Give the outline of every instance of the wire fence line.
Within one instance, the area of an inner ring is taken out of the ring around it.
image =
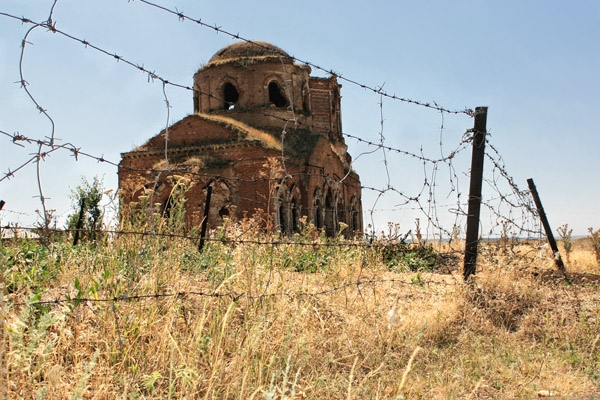
[[[469,109],[459,110],[450,110],[439,105],[435,102],[431,103],[406,98],[387,93],[382,87],[374,87],[343,76],[344,75],[331,69],[325,68],[317,64],[291,56],[295,61],[326,73],[348,83],[370,91],[376,94],[393,100],[411,104],[451,114],[461,114],[472,115],[473,111]],[[204,28],[213,30],[218,33],[228,36],[233,39],[240,40],[248,43],[252,43],[257,46],[264,47],[261,43],[258,43],[242,36],[238,33],[235,34],[223,29],[218,24],[212,25],[204,23],[201,18],[193,18],[188,16],[182,12],[168,8],[146,0],[137,0],[139,2],[158,9],[172,15],[175,15],[179,20],[192,22]]]
[[[363,279],[344,283],[333,287],[311,292],[307,291],[288,291],[267,293],[255,295],[233,291],[184,291],[164,293],[140,294],[122,294],[108,298],[67,296],[63,298],[56,298],[49,300],[44,300],[12,303],[16,306],[30,306],[34,307],[41,306],[68,305],[78,305],[84,303],[114,303],[164,299],[168,298],[183,299],[194,297],[221,298],[229,299],[236,302],[243,300],[251,302],[259,302],[276,298],[303,298],[327,296],[343,291],[350,288],[359,288],[363,286],[374,286],[387,284],[398,285],[405,285],[415,287],[423,287],[432,286],[443,287],[462,284],[457,280],[449,282],[448,281],[421,279],[417,282],[403,279],[387,278],[389,279]]]
[[[331,69],[291,56],[295,61],[327,73],[341,80],[371,92],[379,97],[379,140],[375,141],[344,132],[343,137],[365,148],[353,160],[368,158],[382,163],[386,178],[380,187],[365,183],[361,189],[375,193],[374,203],[364,208],[371,221],[371,234],[375,234],[375,217],[380,207],[380,200],[391,194],[397,200],[391,210],[397,212],[408,209],[418,210],[421,218],[427,221],[426,234],[448,239],[459,234],[466,214],[466,202],[463,198],[459,180],[461,174],[468,175],[467,171],[458,172],[455,161],[458,157],[467,155],[472,141],[471,129],[466,129],[461,139],[444,156],[444,114],[462,114],[472,117],[474,113],[471,109],[451,110],[433,102],[424,102],[390,94],[383,90],[383,86],[373,87],[345,77]],[[168,133],[171,107],[167,93],[167,87],[193,92],[193,87],[173,82],[154,70],[95,44],[57,28],[53,16],[58,0],[54,0],[46,21],[36,22],[28,18],[0,12],[0,17],[12,19],[31,26],[23,37],[19,65],[20,84],[38,111],[46,116],[52,125],[48,135],[35,135],[43,139],[31,137],[20,132],[12,133],[0,130],[0,134],[16,146],[32,148],[31,155],[19,165],[11,167],[0,175],[0,183],[11,178],[17,178],[28,165],[35,164],[37,169],[37,184],[42,210],[42,227],[47,231],[51,231],[52,213],[47,204],[40,172],[43,162],[55,152],[68,152],[78,162],[81,156],[116,168],[120,163],[86,151],[72,143],[57,144],[55,121],[33,95],[23,71],[30,32],[41,27],[48,32],[71,40],[147,75],[149,81],[157,81],[161,83],[166,109],[165,166],[160,169],[142,171],[153,174],[177,173],[179,169],[168,163]],[[486,143],[488,149],[486,156],[493,167],[485,180],[492,193],[492,199],[482,199],[484,207],[489,213],[489,236],[541,236],[535,210],[527,191],[521,190],[508,172],[500,153],[495,147],[488,135]],[[427,156],[421,147],[420,153],[387,145],[385,134],[384,99],[420,107],[440,114],[439,143],[440,158]],[[422,164],[422,183],[411,189],[404,188],[401,180],[397,180],[390,168],[393,161],[390,156]],[[263,45],[218,27],[206,24],[199,18],[192,18],[177,10],[173,10],[145,0],[137,1],[185,21],[192,22],[202,28],[259,46]],[[228,179],[243,182],[251,182],[270,179],[265,177],[248,178],[237,177]],[[291,119],[282,119],[282,143],[288,124],[295,122],[293,115]],[[196,172],[193,176],[211,179],[222,177]],[[442,181],[439,176],[443,167],[448,173],[448,178]],[[453,205],[445,204],[454,195]],[[282,147],[282,162],[285,162],[285,154]],[[202,93],[220,101],[212,94]],[[442,195],[444,205],[439,204]]]
[[[48,158],[65,153],[76,165],[85,159],[115,169],[122,168],[156,177],[155,184],[163,174],[175,175],[184,171],[198,181],[218,179],[242,184],[267,181],[275,185],[283,180],[266,176],[244,177],[223,177],[201,171],[183,170],[169,159],[169,134],[172,105],[170,99],[171,90],[193,92],[192,87],[174,82],[153,69],[57,28],[53,14],[59,0],[54,0],[46,21],[40,23],[0,12],[0,16],[33,25],[22,40],[19,85],[26,91],[35,108],[47,117],[52,127],[46,132],[10,132],[0,125],[0,146],[22,149],[31,153],[21,162],[11,166],[1,165],[0,186],[11,179],[36,185],[42,207],[39,224],[26,226],[5,222],[3,217],[20,212],[7,209],[0,211],[0,230],[16,237],[22,230],[44,236],[44,245],[53,241],[64,243],[77,234],[93,236],[98,242],[90,244],[90,249],[105,247],[120,264],[108,267],[114,275],[102,282],[103,266],[87,260],[70,264],[75,275],[61,276],[61,286],[47,288],[42,284],[27,285],[13,276],[0,277],[1,290],[15,290],[3,299],[5,308],[16,312],[31,309],[37,313],[87,311],[114,324],[115,345],[123,352],[128,348],[128,333],[134,324],[129,309],[152,307],[171,309],[187,319],[185,309],[195,309],[200,302],[217,308],[242,305],[267,310],[271,304],[302,303],[319,309],[337,301],[348,306],[371,308],[370,298],[386,297],[383,305],[414,295],[460,291],[465,282],[456,275],[462,256],[462,228],[468,213],[463,178],[469,175],[463,160],[469,156],[473,140],[471,128],[461,127],[458,139],[446,139],[446,121],[458,115],[474,116],[471,110],[454,111],[437,104],[413,100],[389,94],[380,87],[371,87],[309,62],[294,59],[372,93],[380,100],[376,137],[340,131],[347,143],[355,146],[353,166],[364,160],[381,166],[379,180],[363,175],[361,190],[374,196],[374,201],[363,207],[365,220],[370,219],[370,224],[360,237],[348,240],[341,237],[326,239],[317,230],[312,237],[302,233],[291,236],[261,234],[253,225],[247,230],[239,220],[231,231],[217,227],[205,237],[198,229],[169,230],[162,215],[155,215],[150,201],[149,218],[157,217],[158,222],[131,226],[115,218],[100,229],[58,229],[41,174]],[[47,33],[76,42],[147,77],[149,82],[159,82],[164,104],[164,161],[161,165],[146,169],[119,166],[119,161],[86,149],[77,141],[62,142],[53,117],[34,96],[23,70],[30,33],[37,28],[47,29]],[[482,202],[488,219],[481,223],[482,234],[493,238],[542,237],[529,193],[520,189],[510,174],[490,135],[486,137],[486,158],[492,166],[485,176],[487,190]],[[434,241],[439,243],[435,253],[435,270],[409,269],[398,275],[390,265],[379,265],[371,270],[362,259],[356,263],[361,265],[346,276],[328,277],[329,268],[322,274],[302,273],[303,285],[281,284],[274,281],[294,274],[294,266],[282,264],[281,255],[285,253],[377,253],[381,258],[401,256],[404,251],[428,251]],[[390,144],[391,130],[386,119],[388,104],[384,100],[425,109],[440,126],[432,131],[439,143],[430,143],[417,151]],[[212,250],[227,253],[252,251],[253,245],[262,256],[260,270],[250,279],[261,283],[245,284],[243,275],[230,284],[229,277],[215,279],[209,276],[231,266],[234,275],[249,267],[236,261],[224,266],[207,256]],[[169,260],[176,274],[186,269],[178,283],[142,284],[142,275],[164,267],[159,248],[186,241],[185,251],[194,252],[189,266]],[[417,216],[411,229],[391,222],[382,229],[376,226],[380,214],[398,216],[408,212]],[[219,33],[249,42],[244,38],[144,0],[137,1]],[[286,132],[295,128],[297,121],[292,108],[290,118],[281,118],[281,162],[287,177],[285,144]],[[398,172],[398,164],[410,166],[415,183],[410,186]],[[146,246],[156,251],[148,271],[141,263]],[[122,260],[111,246],[123,238],[129,242]],[[27,181],[26,168],[36,167],[35,179]],[[194,250],[195,245],[204,240],[209,243],[203,252]],[[74,253],[87,251],[86,246],[68,246]],[[256,207],[268,210],[271,199],[266,199]],[[7,268],[11,274],[19,274],[21,266]],[[528,252],[534,252],[538,244],[534,242]],[[343,183],[346,176],[331,178]],[[202,93],[220,101],[225,101],[207,93]],[[27,251],[27,241],[20,250]]]

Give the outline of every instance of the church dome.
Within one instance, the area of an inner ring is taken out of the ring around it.
[[[278,59],[282,58],[291,59],[291,57],[282,49],[269,43],[261,41],[252,41],[254,42],[241,41],[225,47],[218,51],[209,61],[207,65],[213,65],[220,64],[242,59],[249,61],[255,61],[273,59],[273,58]]]

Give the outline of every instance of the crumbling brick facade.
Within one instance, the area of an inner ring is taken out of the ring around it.
[[[326,78],[310,77],[311,67],[298,64],[283,50],[264,42],[239,42],[221,49],[194,76],[194,112],[132,151],[123,154],[119,169],[119,182],[122,205],[138,202],[143,195],[164,214],[169,214],[170,200],[179,182],[186,182],[185,221],[190,226],[198,226],[203,219],[208,185],[212,188],[208,219],[210,227],[218,226],[225,216],[252,216],[258,209],[270,215],[275,226],[285,235],[299,231],[302,217],[332,236],[343,227],[346,237],[362,231],[361,185],[359,177],[351,168],[351,159],[342,135],[340,100],[340,86],[334,77]]]

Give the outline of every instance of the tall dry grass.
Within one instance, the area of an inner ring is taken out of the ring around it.
[[[253,221],[242,221],[216,233],[201,255],[190,240],[147,235],[124,235],[99,243],[85,243],[75,247],[63,242],[44,247],[30,242],[3,244],[0,262],[6,292],[2,298],[4,359],[2,369],[7,398],[42,399],[368,399],[526,398],[549,393],[565,396],[600,394],[600,287],[598,267],[584,245],[576,242],[570,258],[577,266],[571,285],[555,272],[551,258],[529,245],[484,245],[477,274],[470,284],[463,284],[458,258],[439,271],[411,270],[388,260],[383,250],[337,239],[333,244],[309,228],[295,239],[308,245],[262,244],[274,239],[255,230]],[[230,243],[230,238],[252,239],[257,243]]]

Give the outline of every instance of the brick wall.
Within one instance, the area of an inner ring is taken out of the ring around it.
[[[186,182],[186,221],[189,227],[199,226],[203,217],[208,184],[213,188],[209,217],[209,222],[213,227],[219,224],[224,216],[240,218],[252,214],[258,209],[269,212],[275,224],[288,234],[297,227],[301,216],[327,230],[330,235],[338,231],[341,222],[350,226],[350,230],[362,230],[361,187],[358,175],[348,171],[350,160],[341,131],[340,88],[335,77],[323,78],[310,77],[310,67],[296,64],[282,50],[269,45],[253,55],[254,47],[247,44],[234,44],[223,49],[194,75],[194,113],[168,128],[167,154],[165,158],[166,129],[132,152],[123,153],[119,169],[119,181],[123,207],[148,195],[161,211],[169,209],[169,197],[177,180]],[[293,141],[284,140],[285,172],[272,173],[282,166],[281,136],[284,130],[296,136]],[[236,54],[241,57],[231,59]]]

